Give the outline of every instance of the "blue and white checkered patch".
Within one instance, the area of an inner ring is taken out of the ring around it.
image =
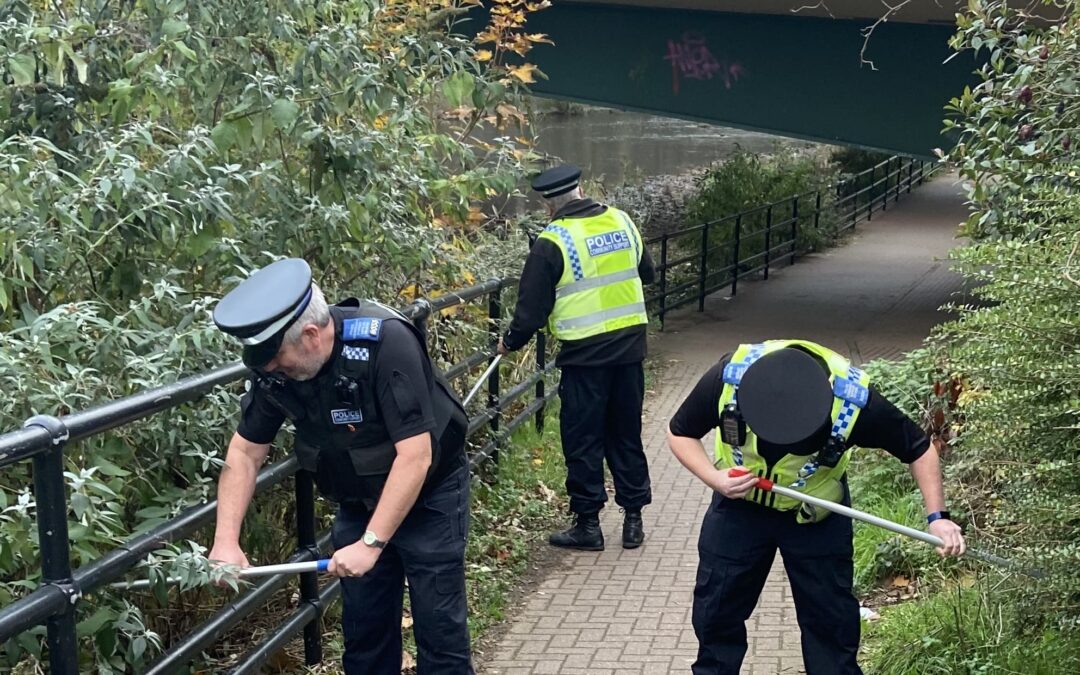
[[[865,406],[868,399],[868,389],[859,383],[863,373],[860,369],[850,365],[847,378],[838,378],[834,384],[834,395],[844,400],[832,425],[831,433],[846,440],[851,432],[853,419],[857,410]]]
[[[581,265],[580,258],[572,237],[568,230],[558,225],[551,224],[545,230],[558,235],[564,246],[571,265],[571,270],[575,281],[583,279],[584,275],[583,269]]]
[[[381,337],[382,320],[377,318],[363,317],[359,318],[348,319],[343,322],[343,332],[342,339],[346,341],[359,340],[379,341]]]
[[[353,360],[368,361],[369,359],[369,349],[365,347],[355,347],[347,345],[343,347],[343,356],[347,359]]]
[[[765,343],[757,343],[751,345],[747,353],[741,361],[736,363],[730,362],[725,368],[723,374],[724,382],[733,385],[735,388],[732,401],[737,403],[737,390],[743,376],[748,368],[763,355],[765,348]]]

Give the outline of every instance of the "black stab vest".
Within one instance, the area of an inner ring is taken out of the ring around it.
[[[363,336],[347,336],[344,330],[346,322],[355,319],[380,322],[395,321],[405,324],[416,337],[427,356],[426,342],[420,331],[400,313],[377,303],[350,298],[330,308],[336,339],[342,346],[329,369],[309,381],[301,382],[261,378],[259,385],[267,396],[295,425],[296,433],[294,452],[302,469],[314,474],[317,486],[326,497],[334,501],[374,508],[396,457],[396,450],[381,415],[375,390],[374,369],[381,343],[381,325],[374,336],[365,331]],[[433,432],[432,461],[425,487],[463,462],[464,437],[468,424],[468,418],[449,385],[431,363],[434,380],[433,403],[436,426]]]

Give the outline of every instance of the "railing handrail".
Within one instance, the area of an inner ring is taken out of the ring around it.
[[[700,231],[704,228],[730,221],[736,218],[761,212],[773,207],[812,195],[817,194],[821,189],[836,188],[852,182],[857,182],[861,176],[875,174],[878,169],[891,163],[898,156],[893,156],[869,168],[848,176],[818,190],[810,190],[785,197],[733,213],[722,216],[716,219],[655,235],[645,240],[646,244],[658,243],[665,235],[670,238]],[[879,184],[880,180],[868,185],[855,194],[859,194]],[[884,178],[893,175],[888,173]],[[852,195],[846,195],[845,199]]]
[[[648,296],[647,303],[660,303],[657,312],[662,331],[666,312],[697,300],[699,311],[704,311],[704,298],[729,283],[734,296],[740,278],[762,272],[766,280],[771,266],[778,261],[794,262],[801,251],[797,243],[801,221],[811,222],[817,228],[822,212],[830,208],[845,224],[839,230],[853,229],[859,220],[872,218],[873,211],[886,209],[891,196],[895,202],[905,186],[909,194],[916,179],[921,185],[933,164],[917,159],[892,156],[873,166],[820,187],[718,217],[709,221],[663,232],[644,240],[647,245],[659,245],[659,259],[656,265],[659,281],[659,291]],[[671,242],[700,233],[699,249],[693,253],[684,253],[688,248],[677,249],[674,258],[669,260]],[[728,249],[732,257],[718,270],[710,270],[710,253]],[[710,246],[710,230],[721,225],[730,227],[730,237],[719,244]],[[762,250],[755,252],[745,251],[739,242],[763,236],[766,241]],[[730,272],[730,279],[708,283],[721,272]],[[789,238],[770,243],[775,233]],[[743,224],[755,227],[754,231],[744,232]],[[831,199],[829,207],[823,206],[823,197]],[[685,294],[696,285],[697,294]],[[677,267],[676,279],[668,272]],[[674,303],[669,302],[670,296],[676,296]]]

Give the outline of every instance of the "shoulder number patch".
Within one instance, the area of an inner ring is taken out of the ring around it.
[[[343,332],[342,339],[346,341],[359,340],[364,340],[379,341],[381,334],[382,320],[377,318],[365,317],[348,319],[343,322]]]

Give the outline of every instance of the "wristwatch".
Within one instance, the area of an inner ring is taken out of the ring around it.
[[[934,512],[927,515],[927,523],[930,524],[940,519],[948,520],[952,520],[949,512],[944,510]]]
[[[374,532],[370,530],[368,530],[363,534],[362,541],[367,546],[379,549],[384,549],[387,542],[380,540]]]

